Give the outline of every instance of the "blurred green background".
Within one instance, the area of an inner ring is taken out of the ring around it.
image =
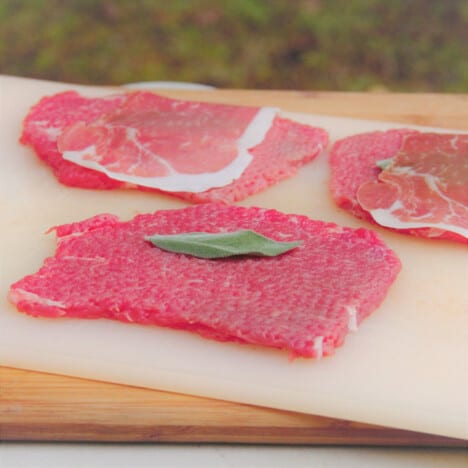
[[[227,88],[424,91],[445,92],[468,92],[468,2],[464,0],[241,0],[222,1],[212,0],[134,0],[0,0],[0,73],[76,83],[103,84],[118,84],[141,81],[163,80],[196,82]]]

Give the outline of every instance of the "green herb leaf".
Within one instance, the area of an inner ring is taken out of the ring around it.
[[[382,170],[384,170],[392,163],[393,159],[394,158],[388,158],[386,159],[379,160],[376,162],[376,166]]]
[[[212,259],[243,255],[268,256],[277,256],[297,247],[302,244],[302,241],[282,242],[271,239],[251,230],[239,230],[234,232],[220,233],[194,232],[169,235],[161,235],[157,234],[144,238],[156,246],[167,251],[186,254],[201,258]]]

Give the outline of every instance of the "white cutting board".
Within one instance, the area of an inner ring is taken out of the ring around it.
[[[185,332],[125,324],[103,320],[35,319],[18,312],[5,300],[9,285],[25,275],[37,271],[45,257],[53,254],[55,246],[53,235],[44,235],[49,226],[80,220],[101,212],[112,212],[127,220],[138,213],[185,206],[184,202],[159,195],[134,191],[96,191],[67,188],[58,183],[50,170],[38,160],[31,150],[18,144],[22,120],[29,108],[44,95],[72,88],[91,96],[107,94],[111,89],[78,86],[0,76],[0,220],[0,365],[43,371],[241,402],[460,438],[468,438],[468,251],[466,245],[413,238],[373,227],[336,208],[328,194],[328,171],[325,153],[294,177],[246,200],[241,204],[268,207],[352,226],[375,228],[402,259],[403,269],[382,306],[352,334],[334,356],[318,360],[288,360],[287,353],[250,346],[213,342]],[[334,140],[354,133],[403,125],[301,114],[286,114],[295,119],[326,128]],[[290,287],[285,277],[284,288]]]

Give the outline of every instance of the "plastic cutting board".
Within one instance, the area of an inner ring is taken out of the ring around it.
[[[80,220],[101,212],[112,212],[127,220],[138,213],[185,206],[184,202],[168,197],[134,191],[97,191],[68,188],[60,185],[47,167],[38,160],[31,150],[18,144],[22,120],[29,108],[43,96],[67,89],[76,89],[90,96],[105,95],[115,90],[5,77],[0,80],[1,101],[0,106],[0,223],[0,365],[8,366],[139,386],[332,417],[459,438],[468,438],[468,252],[466,245],[413,238],[370,226],[335,207],[328,193],[328,169],[325,154],[301,170],[298,175],[244,201],[243,205],[268,207],[347,225],[373,227],[401,258],[404,267],[381,307],[363,323],[357,332],[348,336],[344,345],[334,356],[318,360],[289,360],[285,353],[246,346],[213,342],[188,333],[105,321],[35,319],[19,313],[5,300],[9,285],[21,277],[38,269],[45,257],[53,254],[55,243],[53,236],[44,234],[50,226]],[[334,140],[354,133],[403,126],[398,124],[301,114],[284,113],[290,118],[326,128]]]

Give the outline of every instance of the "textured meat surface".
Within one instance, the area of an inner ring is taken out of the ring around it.
[[[406,129],[398,129],[384,132],[374,132],[359,134],[337,141],[332,147],[329,158],[331,173],[330,187],[332,196],[337,205],[358,217],[376,223],[370,212],[361,205],[358,199],[358,192],[362,186],[377,182],[382,171],[377,166],[377,161],[393,158],[400,152],[405,141],[417,137],[419,148],[413,148],[413,159],[419,157],[424,145],[435,145],[434,140],[430,136],[427,140],[427,133],[418,137],[419,133]],[[452,240],[459,241],[464,241],[463,237],[455,233],[431,227],[406,227],[399,227],[396,231],[417,236]],[[408,191],[405,195],[411,197]],[[426,142],[421,144],[426,138]]]
[[[390,227],[407,228],[429,227],[442,232],[448,231],[468,239],[468,135],[440,134],[433,133],[411,135],[405,138],[400,150],[386,169],[380,172],[377,181],[364,183],[359,189],[357,196],[360,205],[369,212],[379,224]]]
[[[332,196],[338,205],[361,219],[372,220],[370,214],[360,206],[357,200],[357,192],[360,186],[365,182],[376,180],[380,171],[377,165],[377,161],[391,158],[397,153],[408,130],[403,130],[378,131],[354,135],[335,142],[330,152],[329,158],[331,173],[330,185]]]
[[[106,119],[110,115],[115,115],[125,103],[128,95],[123,94],[100,98],[85,98],[71,91],[44,98],[32,108],[25,120],[21,141],[25,144],[31,145],[42,160],[52,167],[57,178],[63,184],[76,187],[100,189],[127,188],[136,186],[143,190],[155,190],[109,178],[106,174],[84,167],[63,159],[56,142],[66,129],[89,125],[98,120]],[[240,177],[220,188],[208,189],[198,193],[185,190],[172,191],[171,195],[195,202],[221,201],[227,203],[243,199],[276,183],[280,180],[294,175],[299,167],[314,159],[328,144],[328,133],[322,129],[300,124],[280,117],[276,117],[264,140],[248,151],[252,160]],[[169,139],[169,146],[176,143],[172,135]],[[175,100],[157,97],[165,102],[174,102]],[[201,110],[208,105],[197,103]],[[240,106],[227,106],[233,109]],[[210,105],[216,109],[217,105]]]
[[[105,174],[82,167],[63,159],[57,147],[57,139],[66,127],[80,121],[87,123],[92,121],[104,112],[108,112],[114,109],[124,101],[124,95],[115,95],[107,98],[93,99],[87,99],[72,90],[49,97],[44,98],[30,110],[23,123],[23,132],[20,141],[24,144],[31,145],[40,159],[51,167],[59,181],[66,185],[85,188],[94,188],[109,189],[122,187],[123,183],[108,178]]]
[[[178,194],[183,198],[196,203],[219,202],[230,203],[241,200],[249,196],[262,191],[282,180],[294,176],[299,168],[314,159],[328,144],[328,137],[326,132],[322,129],[294,122],[288,119],[276,117],[264,141],[250,150],[253,160],[240,178],[232,183],[220,188],[215,188],[199,193],[191,193],[187,192]]]
[[[105,318],[148,325],[156,325],[191,331],[212,339],[253,344],[288,350],[293,356],[316,357],[332,354],[335,348],[342,344],[348,331],[353,330],[382,302],[400,269],[399,258],[372,232],[362,228],[356,230],[272,210],[210,204],[203,204],[178,210],[165,210],[138,216],[131,221],[121,222],[113,215],[99,215],[86,221],[55,227],[58,243],[55,256],[47,259],[37,273],[27,276],[11,286],[9,297],[19,310],[34,316],[53,317]],[[218,260],[208,260],[163,251],[145,241],[144,236],[195,231],[224,232],[239,229],[251,229],[277,240],[303,240],[302,246],[278,257],[242,257]]]

